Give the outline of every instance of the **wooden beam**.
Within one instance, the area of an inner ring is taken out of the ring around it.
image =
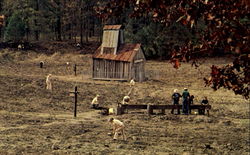
[[[126,104],[124,105],[120,105],[123,110],[123,111],[130,109],[147,109],[148,114],[153,114],[153,110],[155,109],[159,109],[163,112],[161,113],[165,113],[165,109],[182,109],[182,105],[151,105],[147,104],[149,105],[143,104]],[[211,105],[190,105],[190,109],[200,109],[207,110],[207,114],[209,117],[209,110],[211,109]]]

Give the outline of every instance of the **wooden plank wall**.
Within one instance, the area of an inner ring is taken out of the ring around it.
[[[146,60],[143,53],[140,49],[135,56],[133,61],[131,63],[129,62],[116,61],[100,59],[94,59],[93,62],[93,78],[113,79],[125,79],[129,80],[132,78],[136,79],[137,81],[141,82],[145,80],[145,64]],[[135,62],[136,60],[142,60],[136,63]]]
[[[131,76],[137,81],[141,82],[145,80],[145,64],[146,60],[144,55],[141,49],[141,47],[135,56],[131,67],[132,71],[131,70],[132,74],[131,72],[132,75]],[[136,60],[142,60],[141,62],[135,63]]]
[[[115,61],[99,59],[94,59],[93,62],[93,78],[97,78],[112,79],[125,79],[129,80],[131,70],[130,69],[130,64],[129,62]]]
[[[119,30],[104,30],[103,34],[103,38],[102,45],[101,53],[103,53],[103,47],[113,47],[114,49],[114,53],[112,54],[116,54],[117,46],[118,48],[119,34]]]

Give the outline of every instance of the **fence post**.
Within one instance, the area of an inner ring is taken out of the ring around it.
[[[77,117],[77,96],[79,92],[77,90],[77,86],[75,86],[75,91],[73,92],[69,92],[72,93],[74,94],[75,103],[74,101],[74,117]]]
[[[42,61],[40,61],[40,68],[43,68],[44,62]]]
[[[165,114],[165,109],[161,109],[161,113],[164,114]]]
[[[149,115],[153,114],[153,110],[151,105],[149,103],[147,106],[147,111],[148,115]]]
[[[74,67],[74,73],[76,77],[77,75],[77,64],[75,64]]]

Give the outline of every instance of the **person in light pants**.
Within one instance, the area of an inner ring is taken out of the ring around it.
[[[46,89],[51,90],[52,90],[52,86],[51,77],[53,75],[49,74],[46,78]]]
[[[125,131],[124,129],[125,127],[124,123],[119,120],[112,118],[111,118],[107,121],[110,122],[112,124],[114,137],[113,136],[113,140],[117,140],[118,138],[119,133],[121,133],[123,137],[123,140],[126,140]]]

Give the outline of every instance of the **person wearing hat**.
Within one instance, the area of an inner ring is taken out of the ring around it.
[[[98,97],[99,99],[100,95],[97,94],[95,98],[93,99],[91,103],[91,107],[94,109],[98,109],[99,105]]]
[[[117,119],[111,118],[109,118],[108,122],[112,124],[114,137],[113,136],[113,140],[117,140],[118,138],[119,133],[121,133],[123,137],[123,140],[126,140],[125,133],[124,129],[125,127],[124,123]]]
[[[178,90],[176,89],[174,89],[174,93],[172,94],[173,104],[174,106],[171,111],[172,115],[174,113],[174,109],[178,108],[177,109],[178,114],[180,114],[179,104],[179,100],[181,96],[178,92]]]
[[[182,106],[182,112],[185,114],[189,114],[189,103],[188,103],[190,95],[187,88],[184,88],[184,90],[182,94],[183,105]]]

